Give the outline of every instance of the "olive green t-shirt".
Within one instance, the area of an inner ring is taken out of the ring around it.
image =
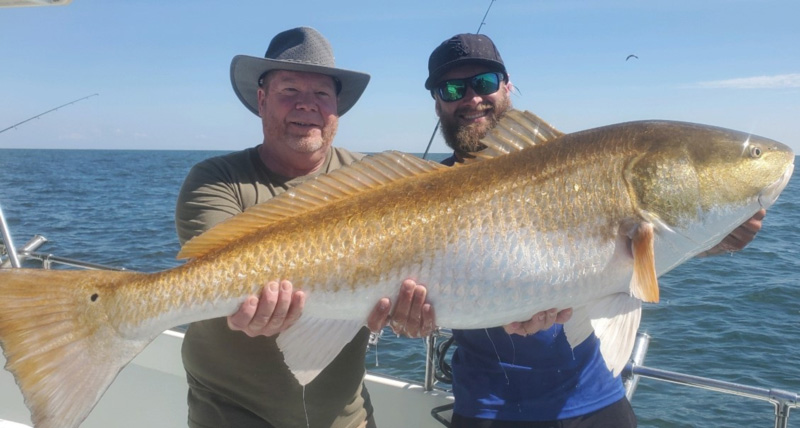
[[[334,361],[303,389],[288,369],[274,337],[251,337],[229,329],[225,317],[190,324],[184,340],[182,354],[189,384],[189,422],[192,427],[220,428],[229,426],[238,428],[263,427],[305,427],[307,420],[311,427],[356,427],[372,414],[372,408],[363,381],[365,370],[364,361],[369,333],[366,327],[345,347]],[[324,165],[317,173],[297,178],[283,177],[272,172],[262,163],[256,147],[245,150],[205,160],[194,166],[186,178],[179,195],[176,208],[176,228],[181,244],[226,219],[242,212],[251,206],[261,203],[314,176],[334,170],[364,157],[340,148],[330,148]]]

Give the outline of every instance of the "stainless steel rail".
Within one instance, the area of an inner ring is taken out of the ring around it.
[[[8,255],[10,265],[17,268],[20,267],[20,262],[17,255],[17,252],[14,246],[13,241],[9,232],[7,224],[1,208],[0,206],[0,234],[5,247],[6,251]]]
[[[2,246],[0,246],[0,268],[19,268],[24,260],[36,260],[42,263],[42,268],[49,269],[55,264],[59,265],[91,270],[126,270],[123,268],[115,267],[56,256],[51,254],[35,252],[35,250],[48,241],[43,235],[36,235],[22,247],[18,249],[15,248],[6,220],[1,207],[0,209],[0,238],[2,238]],[[1,259],[5,254],[6,260]]]
[[[53,255],[48,253],[30,252],[19,252],[19,257],[23,260],[35,260],[41,262],[44,269],[51,269],[55,265],[67,266],[81,269],[92,270],[109,270],[120,271],[127,270],[124,268],[111,266],[87,262]]]
[[[22,262],[26,259],[26,255],[34,251],[43,244],[47,242],[47,239],[41,235],[35,235],[32,239],[21,248],[15,251],[12,244],[10,252],[14,252],[16,255],[16,262],[10,257],[5,261],[0,264],[0,268],[20,267]],[[2,217],[2,213],[0,213],[0,217]],[[11,239],[9,235],[9,241]],[[1,251],[0,255],[2,255]]]
[[[753,399],[771,402],[775,408],[775,428],[787,428],[790,409],[800,407],[798,394],[779,389],[756,387],[674,372],[636,365],[629,365],[627,369],[637,376],[723,393]]]
[[[625,368],[622,376],[627,398],[630,402],[632,400],[640,379],[640,376],[634,373],[631,369],[634,365],[641,366],[644,362],[649,345],[650,337],[646,332],[638,332],[630,360],[630,362]]]

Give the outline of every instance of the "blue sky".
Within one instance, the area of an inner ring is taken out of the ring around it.
[[[0,129],[72,100],[95,93],[100,94],[0,134],[0,148],[210,149],[234,150],[257,145],[262,139],[259,120],[241,105],[231,89],[229,77],[230,58],[238,54],[262,56],[273,34],[300,25],[313,26],[331,40],[339,67],[369,72],[373,79],[359,103],[341,119],[335,144],[359,151],[397,150],[423,152],[436,123],[432,100],[423,87],[430,51],[455,33],[476,31],[491,0],[317,1],[216,0],[74,0],[69,6],[0,9]],[[800,152],[800,2],[793,0],[606,0],[495,0],[481,30],[496,41],[518,91],[512,98],[516,107],[531,110],[566,132],[638,119],[672,119],[728,127],[782,141]],[[437,135],[431,152],[448,151]],[[626,62],[629,53],[639,56]]]

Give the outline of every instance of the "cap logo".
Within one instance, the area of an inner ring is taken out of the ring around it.
[[[460,57],[467,56],[470,54],[468,48],[463,44],[461,40],[457,39],[450,39],[447,43],[448,48],[454,57]]]

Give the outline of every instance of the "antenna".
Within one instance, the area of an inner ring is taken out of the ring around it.
[[[100,95],[96,93],[91,95],[83,97],[67,103],[46,111],[10,126],[4,129],[0,130],[0,133],[2,133],[13,128],[16,128],[17,126],[37,118],[66,106],[94,96]]]
[[[426,159],[433,140],[440,125],[440,121],[438,119],[434,129],[428,144],[426,148],[422,158]],[[486,18],[493,4],[497,0],[491,0],[483,17],[475,33],[476,34],[480,34],[480,32],[485,23]]]

